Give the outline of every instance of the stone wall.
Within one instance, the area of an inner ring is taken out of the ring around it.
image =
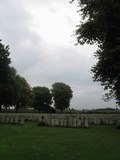
[[[0,123],[15,124],[24,124],[25,120],[26,121],[38,122],[40,126],[41,125],[56,126],[67,127],[87,127],[91,124],[119,124],[120,122],[120,114],[46,114],[28,113],[0,113]]]

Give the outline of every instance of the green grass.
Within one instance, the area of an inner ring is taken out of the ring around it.
[[[80,128],[81,129],[69,128],[60,128],[44,127],[40,127],[35,123],[27,123],[24,125],[1,125],[0,128],[0,160],[119,160],[120,158],[120,130],[118,130],[113,126],[104,125],[96,126],[92,126],[88,129]]]

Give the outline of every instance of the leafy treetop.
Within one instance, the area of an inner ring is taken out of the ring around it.
[[[98,49],[95,53],[95,57],[99,60],[98,61],[95,66],[93,66],[91,70],[94,74],[94,78],[93,76],[94,81],[100,81],[102,85],[103,85],[105,90],[108,90],[108,93],[106,95],[108,99],[112,97],[115,97],[118,104],[120,104],[120,21],[119,23],[120,15],[120,1],[118,0],[78,0],[79,7],[80,9],[79,11],[82,17],[82,20],[78,26],[77,24],[77,30],[76,28],[75,35],[77,36],[77,40],[78,44],[83,44],[85,43],[92,44],[96,43],[98,45]]]

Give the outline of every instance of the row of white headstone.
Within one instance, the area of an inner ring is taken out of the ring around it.
[[[40,126],[41,125],[53,126],[60,127],[72,127],[76,128],[79,127],[83,127],[87,128],[89,127],[88,120],[84,118],[84,119],[73,118],[67,119],[69,118],[62,118],[50,116],[51,117],[45,117],[42,115],[40,116],[38,116],[38,120],[37,120]],[[4,115],[0,116],[0,123],[5,124],[24,124],[25,120],[25,116],[11,115]]]
[[[104,124],[108,125],[111,125],[117,123],[115,121],[108,119],[98,119],[96,118],[92,120],[89,120],[89,123],[92,124],[99,124],[97,125],[102,124],[106,125]]]
[[[117,124],[115,125],[120,126],[120,115],[86,115],[64,114],[29,114],[23,113],[25,114],[18,113],[20,114],[10,113],[1,113],[0,116],[0,123],[15,124],[24,124],[24,122],[25,120],[29,122],[29,121],[38,122],[40,126],[41,125],[55,126],[68,127],[84,127],[88,128],[90,124],[98,124],[96,125],[103,124]]]
[[[41,118],[42,117],[44,117],[44,120],[49,121],[50,121],[49,123],[51,123],[51,120],[54,121],[54,119],[56,120],[55,124],[61,123],[59,124],[63,123],[62,120],[67,121],[69,122],[64,122],[68,124],[69,123],[74,123],[74,121],[76,121],[75,123],[79,123],[76,125],[80,126],[79,125],[81,126],[81,122],[83,124],[85,120],[89,122],[89,126],[91,124],[109,124],[113,125],[111,124],[116,124],[117,120],[119,120],[120,119],[120,115],[100,114],[95,115],[87,114],[82,115],[84,114],[24,114],[26,120],[31,121],[42,121]],[[61,122],[58,122],[59,121]]]
[[[1,116],[0,119],[0,123],[5,124],[24,124],[25,118],[22,116]]]
[[[60,118],[53,117],[49,118],[44,118],[40,116],[39,118],[38,116],[38,121],[39,125],[44,125],[56,127],[72,127],[76,128],[83,127],[88,128],[89,126],[88,120],[86,119],[82,119],[72,118],[74,119],[70,118],[72,119]]]

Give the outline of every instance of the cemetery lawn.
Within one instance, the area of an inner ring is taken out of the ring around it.
[[[109,125],[96,125],[90,126],[90,128],[89,129],[81,128],[63,128],[41,127],[36,125],[38,124],[34,123],[26,123],[23,125],[9,125],[5,124],[0,125],[0,160],[119,160],[120,158],[120,128],[118,131],[115,126]]]

